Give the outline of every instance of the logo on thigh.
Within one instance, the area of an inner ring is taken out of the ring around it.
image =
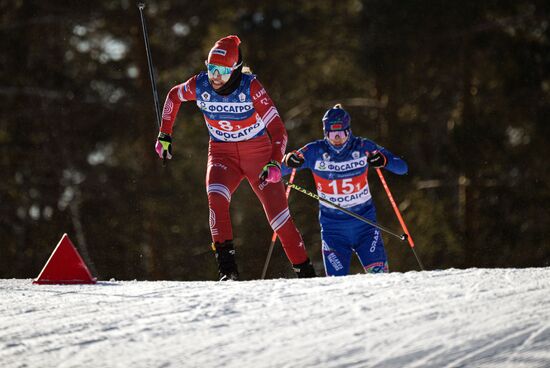
[[[212,162],[210,165],[211,168],[220,168],[224,170],[225,171],[227,171],[227,166],[221,163],[216,162]]]

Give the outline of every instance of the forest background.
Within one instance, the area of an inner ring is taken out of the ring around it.
[[[241,38],[244,61],[260,79],[278,108],[289,133],[289,150],[322,137],[321,116],[338,101],[351,113],[353,134],[370,138],[405,159],[409,165],[408,176],[385,175],[412,234],[419,255],[427,269],[482,267],[538,267],[550,265],[550,169],[545,157],[550,157],[550,5],[549,1],[398,1],[346,0],[315,2],[275,1],[156,1],[149,1],[145,9],[161,104],[170,88],[204,69],[204,60],[212,44],[223,35],[236,34]],[[0,201],[0,278],[29,278],[37,275],[63,233],[68,233],[94,274],[101,279],[214,280],[217,268],[210,244],[205,179],[208,135],[202,116],[192,102],[181,107],[174,131],[174,158],[164,168],[153,150],[157,129],[138,8],[134,1],[103,1],[16,0],[0,2]],[[233,197],[231,210],[242,278],[259,278],[272,234],[260,205],[245,181]],[[290,208],[317,270],[322,271],[317,202],[297,192],[290,193]],[[391,270],[405,272],[419,268],[407,244],[385,236]],[[398,223],[376,174],[368,173],[380,223],[399,232]],[[275,248],[267,277],[294,277],[279,243]],[[314,188],[310,173],[300,172],[295,182],[309,189]],[[360,264],[354,260],[352,272],[360,272]]]

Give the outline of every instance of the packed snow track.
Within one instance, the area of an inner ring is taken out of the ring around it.
[[[238,282],[112,281],[89,285],[33,285],[31,280],[0,280],[0,367],[243,367],[550,367],[550,268],[523,269],[476,269],[397,273],[381,275],[355,275],[341,278],[289,279]]]

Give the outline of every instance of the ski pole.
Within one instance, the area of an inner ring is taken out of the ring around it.
[[[380,169],[376,167],[376,171],[385,190],[396,215],[406,236],[411,249],[419,265],[421,270],[425,270],[424,269],[423,265],[415,250],[414,242],[406,225],[397,206],[388,186],[382,173]]]
[[[385,227],[363,217],[336,204],[309,191],[308,190],[290,182],[283,178],[282,180],[287,186],[313,198],[319,201],[327,204],[340,210],[349,215],[378,229],[403,241],[407,240],[407,234],[400,235],[392,231]]]
[[[277,235],[275,231],[274,230],[270,245],[268,253],[263,269],[261,277],[262,281],[265,277],[270,260],[272,253],[273,249],[277,239]],[[289,182],[292,183],[294,179],[296,171],[296,169],[293,169],[290,176]],[[287,187],[286,192],[286,197],[288,200],[289,196],[291,187]]]
[[[145,9],[145,2],[139,2],[138,5],[142,27],[146,52],[147,56],[148,66],[149,72],[152,88],[156,118],[158,127],[160,130],[161,124],[160,104],[159,101],[158,94],[152,58],[149,44],[149,40],[145,18],[143,12],[144,7]],[[163,151],[163,167],[166,163],[167,151]]]

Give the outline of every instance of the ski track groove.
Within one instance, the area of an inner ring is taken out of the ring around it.
[[[444,366],[444,368],[454,368],[458,367],[479,366],[480,362],[476,362],[475,358],[486,353],[487,352],[492,350],[496,347],[507,343],[516,341],[526,334],[526,332],[522,330],[516,332],[511,334],[507,334],[486,345],[476,348],[469,352],[465,355],[458,359]],[[531,332],[527,332],[528,334]]]
[[[550,326],[548,325],[544,325],[539,328],[533,330],[529,335],[523,342],[523,343],[516,348],[510,356],[506,359],[505,364],[511,365],[512,363],[510,362],[514,361],[521,351],[525,349],[528,349],[533,341],[545,331],[550,331]]]

